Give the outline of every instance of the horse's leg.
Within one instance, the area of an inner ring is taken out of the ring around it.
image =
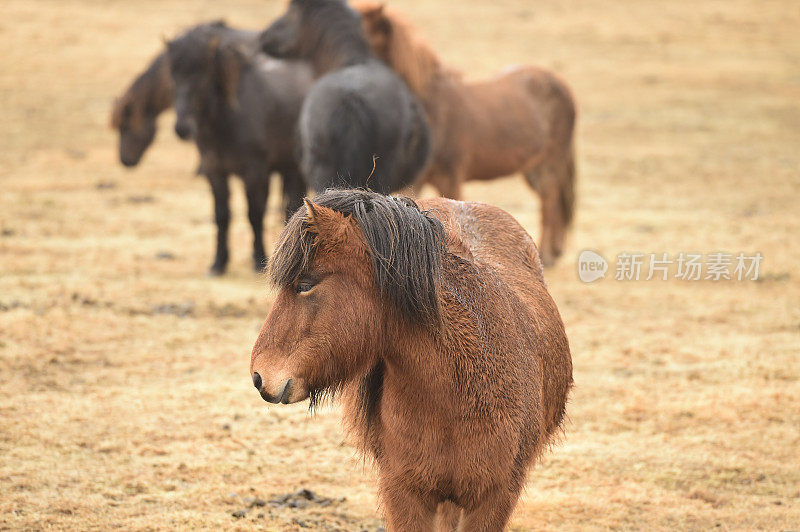
[[[305,197],[307,190],[306,184],[299,169],[295,168],[288,170],[283,170],[281,173],[283,190],[285,217],[284,221],[287,221],[300,207],[303,203],[303,198]]]
[[[446,501],[439,504],[436,517],[436,528],[437,532],[457,532],[462,512],[460,507],[449,501]]]
[[[433,174],[427,182],[434,186],[438,190],[440,195],[446,198],[457,200],[461,200],[461,184],[464,179],[461,172],[453,170],[454,171],[438,172]]]
[[[501,487],[486,494],[476,507],[469,511],[465,510],[458,528],[459,532],[490,532],[503,530],[509,519],[519,494],[519,490],[510,491],[505,487]]]
[[[248,208],[248,217],[253,233],[253,252],[252,256],[254,269],[256,271],[262,271],[266,266],[266,256],[263,237],[263,226],[269,187],[269,172],[258,171],[246,176],[244,180],[246,192]]]
[[[230,222],[230,214],[229,199],[230,193],[227,173],[217,172],[211,172],[206,175],[212,190],[214,205],[215,220],[217,227],[216,254],[208,273],[211,276],[218,276],[224,274],[228,261],[228,230]]]
[[[389,486],[382,478],[380,483],[381,500],[384,506],[387,528],[388,532],[413,532],[429,530],[433,528],[436,509],[436,502],[431,498],[425,498],[402,485]]]

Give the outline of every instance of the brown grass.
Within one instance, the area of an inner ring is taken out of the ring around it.
[[[574,354],[576,384],[564,438],[531,474],[528,488],[515,513],[512,529],[782,529],[800,527],[800,252],[800,151],[800,14],[794,1],[545,1],[532,3],[468,0],[451,7],[443,1],[409,0],[395,2],[451,63],[477,78],[512,62],[552,66],[573,85],[581,110],[578,141],[580,179],[577,224],[564,258],[546,277],[564,317]],[[271,301],[265,281],[249,272],[249,234],[240,193],[236,195],[231,273],[220,280],[202,277],[213,250],[210,197],[202,180],[194,178],[195,149],[174,139],[171,115],[163,117],[159,139],[138,170],[127,172],[115,161],[115,138],[106,127],[111,100],[158,49],[161,37],[203,19],[224,16],[237,25],[261,27],[282,8],[277,2],[122,2],[5,0],[0,28],[5,44],[0,67],[0,528],[255,528],[285,530],[301,528],[354,530],[378,527],[373,474],[343,441],[335,406],[309,418],[303,406],[267,407],[253,390],[247,370],[250,348]],[[619,252],[761,251],[765,257],[762,282],[578,282],[574,259],[586,247],[612,258]],[[533,232],[538,228],[538,202],[519,178],[467,186],[466,196],[505,207]],[[231,516],[249,495],[267,498],[303,487],[346,501],[326,507],[251,510],[242,521]],[[274,243],[279,225],[271,214],[269,240]]]

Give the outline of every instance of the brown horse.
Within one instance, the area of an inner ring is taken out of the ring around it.
[[[329,190],[307,203],[289,220],[268,269],[272,281],[281,290],[255,344],[250,365],[254,384],[265,401],[289,404],[310,397],[312,409],[324,396],[342,394],[345,423],[375,461],[379,471],[379,490],[389,530],[464,530],[501,530],[507,522],[525,482],[526,472],[560,427],[572,378],[571,353],[559,313],[545,286],[536,246],[522,227],[506,212],[485,204],[460,202],[441,198],[419,201],[354,190]]]
[[[433,135],[433,154],[431,163],[420,182],[433,184],[443,196],[459,199],[462,182],[469,180],[485,180],[521,172],[542,201],[541,257],[545,265],[551,265],[562,253],[566,232],[573,218],[575,169],[573,139],[576,111],[570,91],[564,82],[548,71],[534,67],[522,67],[509,70],[491,79],[479,82],[465,82],[458,73],[444,66],[432,50],[413,34],[408,25],[393,12],[376,3],[364,3],[356,8],[362,15],[362,23],[373,51],[402,77],[424,105]]]

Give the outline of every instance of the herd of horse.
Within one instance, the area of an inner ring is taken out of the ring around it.
[[[430,183],[444,197],[460,200],[463,181],[492,179],[520,172],[541,200],[540,256],[547,267],[561,255],[574,210],[576,180],[574,154],[575,104],[568,86],[553,73],[538,67],[516,67],[485,81],[467,82],[456,69],[444,65],[399,14],[378,4],[363,3],[333,27],[322,13],[291,36],[296,41],[280,50],[278,39],[290,33],[284,22],[272,28],[261,43],[257,32],[234,29],[219,21],[198,25],[171,41],[114,104],[111,123],[119,132],[119,157],[124,166],[136,166],[155,137],[157,117],[174,105],[177,113],[176,132],[183,139],[195,138],[201,159],[198,171],[209,179],[218,231],[216,256],[210,274],[223,274],[227,263],[227,229],[230,221],[228,177],[235,174],[244,180],[254,237],[254,267],[264,268],[262,225],[268,178],[273,171],[281,175],[287,217],[298,208],[309,186],[317,193],[331,186],[365,187],[385,194]],[[263,54],[262,44],[272,55]]]
[[[562,320],[544,282],[543,269],[559,257],[574,210],[575,167],[573,145],[575,106],[568,87],[548,70],[532,67],[515,68],[487,81],[468,82],[438,59],[396,12],[369,2],[351,8],[342,0],[290,0],[287,11],[261,33],[232,28],[219,21],[197,25],[172,40],[113,106],[112,124],[120,132],[119,157],[125,166],[136,166],[155,136],[158,114],[174,106],[177,136],[195,142],[201,156],[198,172],[208,178],[214,198],[218,245],[210,274],[223,274],[228,263],[229,175],[239,176],[245,184],[255,269],[264,269],[279,292],[253,348],[249,372],[263,400],[285,405],[309,399],[312,409],[329,396],[341,399],[345,423],[365,454],[373,458],[379,474],[379,493],[388,530],[501,530],[506,526],[525,482],[527,471],[560,430],[572,381],[571,355]],[[514,218],[496,206],[458,201],[464,181],[491,179],[520,172],[542,200],[542,228],[539,248]],[[267,261],[262,229],[271,173],[280,174],[286,223],[272,257]],[[418,189],[427,182],[444,197],[416,201],[389,193]]]

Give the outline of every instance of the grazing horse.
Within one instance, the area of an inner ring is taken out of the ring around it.
[[[260,40],[263,52],[279,57],[305,59],[311,63],[318,78],[310,90],[302,109],[299,122],[301,167],[313,190],[320,192],[331,187],[368,187],[379,192],[397,191],[412,184],[417,178],[427,161],[429,152],[429,133],[423,111],[418,101],[398,76],[374,57],[365,38],[359,16],[341,0],[291,0],[287,12],[262,33]]]
[[[122,96],[115,100],[111,117],[111,127],[119,131],[119,154],[120,162],[127,167],[132,167],[138,164],[144,152],[152,142],[155,136],[158,115],[173,106],[174,87],[166,55],[162,51],[151,63],[144,72],[137,77]]]
[[[401,76],[423,104],[432,131],[433,141],[432,161],[419,183],[431,183],[443,196],[458,199],[462,183],[468,180],[486,180],[521,172],[541,199],[542,226],[540,238],[541,258],[545,265],[552,265],[562,252],[566,233],[573,218],[575,170],[573,141],[576,113],[574,101],[567,85],[548,70],[530,66],[510,69],[488,80],[477,82],[465,82],[458,73],[444,66],[432,50],[413,33],[399,16],[377,4],[365,3],[358,6],[369,42],[375,53]]]
[[[270,58],[256,52],[255,33],[231,29],[222,22],[200,25],[168,43],[168,55],[172,76],[175,82],[176,132],[182,139],[194,138],[201,155],[201,172],[206,176],[212,189],[217,227],[217,250],[209,274],[218,275],[224,273],[228,260],[227,236],[230,219],[228,176],[236,174],[244,181],[248,207],[248,216],[253,232],[253,263],[256,270],[264,269],[267,260],[263,239],[263,222],[268,194],[270,174],[275,170],[282,176],[287,219],[302,203],[307,188],[295,160],[295,129],[302,101],[312,81],[312,71],[306,63]]]
[[[252,351],[250,372],[261,397],[271,403],[294,403],[310,397],[312,409],[327,395],[342,394],[345,423],[379,468],[379,490],[389,530],[430,531],[437,521],[440,530],[501,530],[507,522],[523,487],[527,470],[559,430],[572,380],[571,355],[560,315],[547,290],[536,246],[526,232],[510,215],[496,207],[441,198],[419,201],[354,190],[330,190],[307,202],[288,222],[268,268],[270,279],[280,290]]]

